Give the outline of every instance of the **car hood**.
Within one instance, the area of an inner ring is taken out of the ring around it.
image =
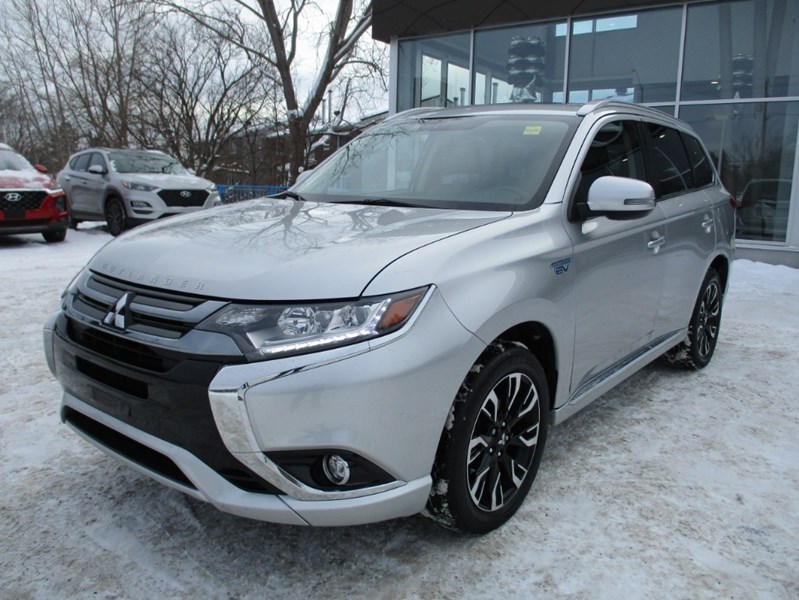
[[[58,187],[51,177],[40,173],[34,170],[0,170],[0,190],[52,190]]]
[[[359,296],[375,275],[394,260],[421,247],[460,233],[507,217],[512,213],[315,203],[272,199],[261,199],[171,218],[135,229],[111,242],[95,255],[89,266],[93,271],[140,285],[224,299],[281,301],[349,298]]]
[[[118,173],[120,179],[144,183],[156,186],[163,189],[205,189],[211,186],[212,182],[197,176],[188,174],[184,175],[170,174],[138,173]]]

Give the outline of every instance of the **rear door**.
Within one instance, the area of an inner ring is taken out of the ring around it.
[[[651,339],[660,301],[665,264],[659,250],[664,240],[664,215],[659,207],[642,217],[629,220],[615,220],[590,214],[586,204],[588,188],[599,177],[610,175],[646,180],[644,150],[638,120],[616,120],[599,124],[580,169],[580,178],[569,208],[569,234],[574,243],[573,263],[570,268],[575,270],[576,316],[574,355],[571,391],[572,396],[600,380],[622,361],[646,345]]]
[[[644,131],[648,148],[650,182],[656,191],[657,202],[665,216],[665,242],[661,250],[665,265],[662,297],[654,337],[665,336],[687,326],[702,282],[715,246],[716,234],[710,195],[714,182],[714,175],[707,156],[698,141],[690,135],[670,127],[654,123],[644,123]]]

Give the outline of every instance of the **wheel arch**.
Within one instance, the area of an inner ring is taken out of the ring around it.
[[[723,255],[719,255],[711,262],[710,267],[718,273],[721,279],[722,289],[726,291],[729,277],[730,267],[729,259]]]
[[[546,377],[549,390],[549,402],[550,416],[554,413],[559,371],[554,338],[550,330],[540,322],[531,321],[518,324],[508,329],[495,338],[489,346],[500,341],[516,342],[525,346],[537,359],[543,368]]]

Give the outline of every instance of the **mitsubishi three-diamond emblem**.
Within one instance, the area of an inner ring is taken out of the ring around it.
[[[130,323],[130,305],[133,299],[134,294],[130,292],[126,292],[121,296],[112,309],[103,319],[103,323],[118,329],[123,330],[127,329]]]

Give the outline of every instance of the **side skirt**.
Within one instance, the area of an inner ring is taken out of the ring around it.
[[[636,351],[592,378],[575,391],[568,402],[554,410],[553,423],[558,424],[580,411],[593,401],[657,358],[669,349],[682,341],[686,335],[686,328],[662,336]]]

